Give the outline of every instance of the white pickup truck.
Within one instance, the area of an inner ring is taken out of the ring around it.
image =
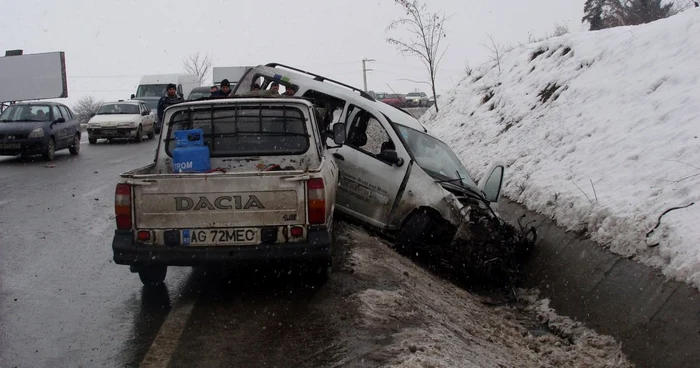
[[[121,174],[115,195],[116,230],[113,242],[114,262],[131,266],[131,272],[138,272],[144,285],[157,285],[164,281],[168,266],[190,266],[276,260],[304,262],[311,265],[325,278],[329,276],[331,263],[332,223],[339,172],[338,165],[328,150],[326,137],[330,134],[336,144],[342,145],[346,133],[343,125],[335,129],[335,133],[323,133],[318,125],[319,111],[307,100],[296,98],[234,98],[183,103],[169,107],[164,116],[165,124],[154,162],[147,166]],[[206,172],[178,172],[172,167],[176,130],[202,129],[205,146],[209,147],[210,169]]]

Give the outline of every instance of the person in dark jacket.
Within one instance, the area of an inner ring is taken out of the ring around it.
[[[230,83],[228,79],[223,79],[221,82],[219,91],[213,92],[212,91],[211,97],[214,98],[221,98],[228,97],[231,92],[231,90]]]
[[[172,84],[168,84],[167,89],[166,95],[160,98],[157,109],[157,114],[159,123],[159,127],[162,127],[163,118],[164,110],[169,106],[180,103],[184,102],[183,98],[177,94],[177,90],[176,85],[171,83]]]

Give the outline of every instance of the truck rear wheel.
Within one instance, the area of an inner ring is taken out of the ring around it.
[[[165,278],[167,273],[167,266],[146,266],[138,272],[140,278],[143,284],[148,287],[158,286],[163,284]]]

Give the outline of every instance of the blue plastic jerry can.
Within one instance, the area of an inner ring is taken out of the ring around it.
[[[173,171],[176,173],[200,173],[210,171],[210,156],[209,147],[204,145],[203,134],[202,129],[192,129],[190,130],[175,131],[175,147],[173,151]]]

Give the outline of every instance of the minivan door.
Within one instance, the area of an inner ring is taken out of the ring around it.
[[[340,177],[336,205],[339,210],[368,223],[381,228],[386,227],[391,210],[399,193],[408,169],[409,156],[393,132],[384,128],[389,125],[384,116],[375,116],[367,111],[354,105],[349,105],[347,112],[346,123],[349,127],[346,141],[342,147],[330,149],[340,169]]]

